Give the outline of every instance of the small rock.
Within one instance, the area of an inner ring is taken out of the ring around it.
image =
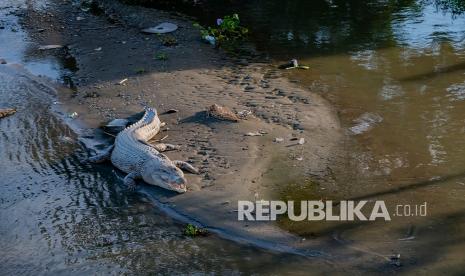
[[[234,122],[238,122],[240,119],[236,114],[226,107],[218,105],[219,104],[214,104],[208,108],[206,112],[207,112],[207,117],[211,116],[217,119],[230,121]]]
[[[305,143],[305,139],[304,138],[300,138],[298,142],[301,146],[302,145]]]
[[[274,142],[279,143],[283,142],[284,140],[284,139],[280,137],[276,137],[274,140]]]

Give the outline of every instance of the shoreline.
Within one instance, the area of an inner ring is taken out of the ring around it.
[[[99,133],[94,131],[103,123],[113,118],[123,118],[141,111],[143,105],[153,105],[160,113],[172,108],[178,109],[178,113],[160,116],[161,120],[167,123],[168,130],[161,132],[160,137],[168,135],[166,142],[181,145],[181,150],[167,153],[170,158],[188,160],[201,169],[200,176],[186,175],[190,184],[188,193],[174,196],[157,188],[141,186],[140,192],[187,218],[191,218],[222,236],[229,236],[262,247],[280,245],[291,253],[300,251],[309,256],[314,256],[315,248],[323,248],[321,241],[306,241],[278,227],[277,223],[250,223],[237,221],[234,203],[238,200],[272,199],[280,187],[293,179],[326,178],[328,168],[338,156],[344,135],[335,111],[326,100],[286,79],[278,70],[252,56],[233,59],[201,42],[199,33],[186,18],[157,10],[102,1],[106,15],[95,16],[84,12],[68,3],[53,4],[54,8],[44,14],[28,13],[22,20],[34,40],[43,45],[52,44],[68,45],[70,55],[76,59],[78,70],[71,76],[77,90],[59,90],[58,100],[64,103],[61,107],[65,113],[78,112],[77,123],[86,130],[86,140],[102,144],[89,146],[91,151],[98,150],[112,139],[100,140]],[[238,111],[251,110],[255,116],[238,124],[205,119],[203,111],[214,102]],[[157,36],[141,34],[139,29],[165,21],[174,22],[181,27],[173,34],[179,45],[166,48]],[[271,171],[282,168],[283,163],[287,166],[287,175],[270,177]],[[260,137],[245,137],[244,133],[260,131],[268,133]],[[168,58],[163,61],[154,59],[155,53],[165,53]],[[305,145],[296,145],[292,138],[305,138]],[[285,140],[280,143],[272,142],[278,137]],[[122,85],[116,84],[123,79],[129,79]],[[46,29],[39,33],[33,29]],[[108,163],[96,166],[112,166]]]

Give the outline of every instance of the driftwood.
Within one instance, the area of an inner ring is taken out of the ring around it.
[[[4,109],[0,109],[0,118],[6,117],[11,115],[15,113],[16,113],[16,109],[12,108],[6,108]]]

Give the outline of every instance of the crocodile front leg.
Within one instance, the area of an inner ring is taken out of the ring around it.
[[[137,185],[136,181],[137,179],[141,179],[143,177],[138,173],[134,172],[130,172],[123,180],[124,184],[128,187],[128,190],[133,191],[136,189]]]
[[[175,166],[185,171],[189,172],[193,174],[199,174],[199,173],[198,169],[197,169],[190,164],[184,161],[177,160],[173,160],[175,161],[172,161]]]
[[[171,144],[159,143],[154,145],[147,142],[143,140],[138,140],[139,142],[155,149],[160,152],[168,151],[172,150],[176,150],[180,149],[180,146],[175,145]]]
[[[100,154],[93,156],[88,159],[90,161],[88,162],[97,163],[101,163],[110,159],[112,151],[114,147],[114,144],[106,149]]]

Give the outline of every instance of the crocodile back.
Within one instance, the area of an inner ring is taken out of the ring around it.
[[[117,135],[115,142],[115,146],[111,156],[111,160],[114,165],[121,170],[127,173],[132,172],[140,172],[141,169],[146,160],[160,154],[154,148],[144,144],[158,133],[160,129],[160,121],[156,110],[152,108],[146,108],[144,116],[137,122],[129,126]]]

